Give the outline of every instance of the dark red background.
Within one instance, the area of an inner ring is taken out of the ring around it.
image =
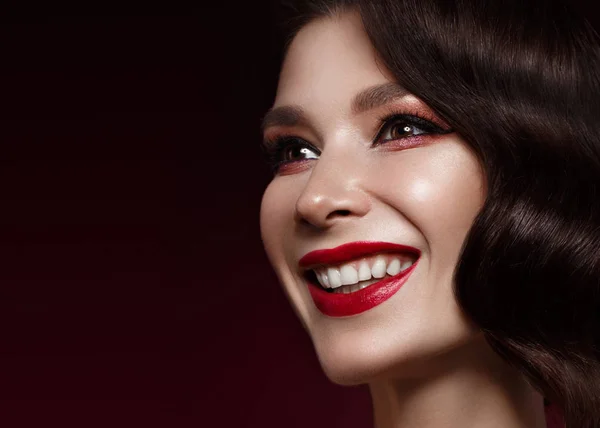
[[[366,427],[372,423],[367,389],[334,387],[322,374],[309,339],[293,314],[270,269],[260,241],[258,216],[261,194],[271,175],[259,156],[260,118],[273,100],[279,59],[274,38],[274,20],[268,2],[243,3],[176,11],[179,16],[74,17],[1,15],[0,27],[0,424],[4,427],[307,427]]]
[[[123,16],[54,16],[49,13],[26,17],[0,14],[0,425],[4,427],[284,427],[372,427],[370,403],[366,387],[344,388],[330,384],[322,373],[309,339],[291,310],[270,269],[260,242],[258,215],[261,195],[271,175],[260,157],[260,118],[273,100],[279,63],[273,11],[268,2],[218,3],[179,11],[153,10],[162,16],[128,16],[125,10],[117,9]]]

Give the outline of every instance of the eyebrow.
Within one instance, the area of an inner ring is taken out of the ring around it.
[[[392,82],[382,84],[373,86],[366,89],[357,94],[353,99],[351,103],[351,110],[353,114],[359,114],[364,112],[381,106],[410,94],[407,90],[399,84]],[[261,128],[263,131],[268,128],[274,126],[295,126],[308,123],[304,110],[300,106],[291,105],[272,108],[266,113],[263,119]]]
[[[294,126],[305,123],[307,122],[304,110],[298,106],[283,106],[270,109],[263,118],[261,128],[264,132],[266,128],[274,126]]]
[[[362,91],[353,98],[352,105],[352,113],[357,114],[379,107],[409,94],[409,93],[405,88],[398,84],[393,82],[389,82],[384,84],[373,86]]]

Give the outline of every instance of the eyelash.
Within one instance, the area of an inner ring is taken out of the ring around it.
[[[386,131],[390,130],[393,125],[400,122],[424,131],[423,133],[416,135],[436,135],[447,134],[453,132],[451,129],[444,129],[433,123],[433,119],[424,117],[417,112],[412,114],[396,113],[389,114],[384,116],[379,119],[380,124],[374,140],[374,144],[385,144],[390,141],[408,138],[413,138],[417,136],[409,136],[396,139],[389,139],[382,142],[379,141]],[[264,141],[261,146],[265,160],[275,174],[283,164],[301,161],[302,159],[289,161],[281,160],[285,150],[289,149],[290,147],[307,148],[320,155],[320,151],[304,140],[298,137],[282,135],[270,140]]]

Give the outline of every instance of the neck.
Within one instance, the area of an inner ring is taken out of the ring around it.
[[[373,405],[376,428],[472,428],[490,428],[494,427],[513,428],[546,428],[543,397],[528,384],[520,373],[500,359],[486,344],[456,352],[451,356],[445,355],[442,361],[435,363],[435,374],[430,371],[426,374],[379,379],[369,384]]]

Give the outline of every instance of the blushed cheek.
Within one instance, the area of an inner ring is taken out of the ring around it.
[[[412,203],[425,207],[429,206],[431,214],[437,213],[436,207],[432,205],[438,195],[439,189],[437,189],[437,183],[429,177],[417,177],[408,183],[407,190],[407,196]]]
[[[418,177],[411,181],[406,189],[406,196],[414,206],[414,210],[420,213],[421,221],[425,227],[438,225],[463,230],[469,227],[483,203],[483,193],[478,179],[467,172],[463,174],[449,174],[445,177]]]
[[[436,265],[435,269],[446,275],[448,270],[453,270],[464,240],[484,202],[483,175],[476,156],[459,140],[448,140],[440,144],[436,144],[408,152],[398,157],[401,162],[396,165],[382,165],[387,173],[387,187],[390,182],[397,183],[392,194],[385,187],[386,183],[380,183],[381,192],[386,192],[388,201],[396,207],[416,228],[426,239],[429,253]]]
[[[427,187],[431,211],[429,225],[432,239],[436,241],[434,247],[449,264],[448,268],[454,269],[454,265],[458,260],[465,239],[477,215],[483,206],[484,198],[482,171],[476,158],[466,149],[460,147],[448,154],[444,165],[438,165],[443,174],[433,174],[431,184]]]

